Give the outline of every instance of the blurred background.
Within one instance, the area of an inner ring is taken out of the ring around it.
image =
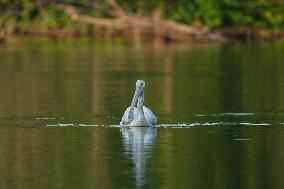
[[[175,41],[190,41],[195,40],[210,41],[221,41],[224,36],[229,38],[244,39],[259,38],[266,39],[283,37],[284,13],[284,2],[281,0],[213,0],[209,1],[203,0],[140,0],[136,1],[124,0],[10,0],[2,0],[0,3],[0,36],[3,41],[11,35],[48,36],[57,37],[76,36],[105,37],[103,38],[123,37],[138,43],[144,40],[155,39],[157,43]],[[211,35],[213,30],[216,35]]]

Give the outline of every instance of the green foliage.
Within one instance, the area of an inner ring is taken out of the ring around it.
[[[161,16],[166,19],[173,20],[183,23],[193,25],[199,27],[215,28],[234,27],[256,27],[272,29],[272,30],[284,27],[284,4],[279,1],[265,0],[184,0],[139,0],[135,1],[131,0],[115,0],[124,10],[140,15],[152,15],[157,9],[161,10]],[[0,0],[0,28],[11,27],[17,27],[33,25],[37,25],[41,27],[54,28],[63,28],[76,25],[71,20],[67,14],[60,8],[55,0]],[[105,10],[109,10],[110,6],[106,0],[66,0],[63,2],[78,6],[86,14],[98,17],[111,17],[111,14],[104,12],[99,12],[94,8],[98,5]]]
[[[284,26],[284,4],[279,3],[278,1],[266,0],[210,0],[212,1],[204,0],[158,0],[152,1],[140,0],[136,1],[128,0],[118,0],[119,4],[123,6],[126,10],[129,10],[135,13],[140,12],[151,14],[152,11],[159,7],[164,9],[164,16],[166,19],[175,20],[182,23],[189,24],[194,24],[198,23],[201,27],[215,28],[222,27],[263,27],[272,29],[279,28]]]
[[[46,9],[48,11],[45,13],[48,18],[48,25],[51,27],[57,28],[55,27],[61,28],[66,27],[71,21],[69,15],[57,6],[56,4],[52,3],[53,4],[49,4]],[[43,16],[44,18],[44,15]]]
[[[196,0],[188,1],[184,0],[177,3],[176,2],[176,6],[170,6],[169,5],[167,18],[169,19],[173,19],[180,22],[188,24],[196,23],[197,22],[204,26],[211,28],[218,27],[221,23],[220,11],[218,8],[218,4],[217,0],[208,1],[206,0]]]
[[[284,23],[284,5],[274,1],[264,0],[252,0],[248,1],[238,0],[224,0],[222,6],[223,10],[223,26],[241,26],[260,27],[264,27],[273,29],[283,27]]]

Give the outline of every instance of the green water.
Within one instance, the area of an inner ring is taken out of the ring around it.
[[[97,42],[85,39],[67,40],[67,41],[24,39],[0,45],[0,188],[76,188],[182,188],[283,188],[284,182],[284,42],[250,44],[202,45],[187,46],[177,45],[157,49],[150,46],[138,49],[133,48],[129,44]],[[158,117],[159,123],[157,128],[141,128],[121,129],[118,124],[124,111],[130,104],[137,78],[146,81],[145,96],[145,105],[151,108]]]

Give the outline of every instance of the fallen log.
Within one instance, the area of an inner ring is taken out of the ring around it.
[[[127,14],[120,9],[119,8],[119,13],[117,18],[110,19],[106,18],[98,18],[79,14],[76,8],[72,6],[65,4],[61,6],[69,15],[73,21],[85,23],[104,28],[113,30],[115,29],[129,31],[139,32],[139,34],[149,34],[154,36],[158,36],[174,41],[205,41],[222,42],[226,39],[220,34],[216,33],[212,33],[206,30],[202,29],[198,29],[184,24],[178,23],[174,21],[163,20],[159,18],[155,18],[143,16],[139,16],[134,14]]]

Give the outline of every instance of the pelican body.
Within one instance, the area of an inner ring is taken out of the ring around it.
[[[152,126],[157,124],[157,118],[153,112],[148,108],[144,106],[143,107],[144,99],[144,94],[145,82],[142,80],[137,80],[136,84],[136,88],[130,107],[127,108],[124,114],[120,123],[121,126]],[[137,107],[134,106],[137,105]]]

